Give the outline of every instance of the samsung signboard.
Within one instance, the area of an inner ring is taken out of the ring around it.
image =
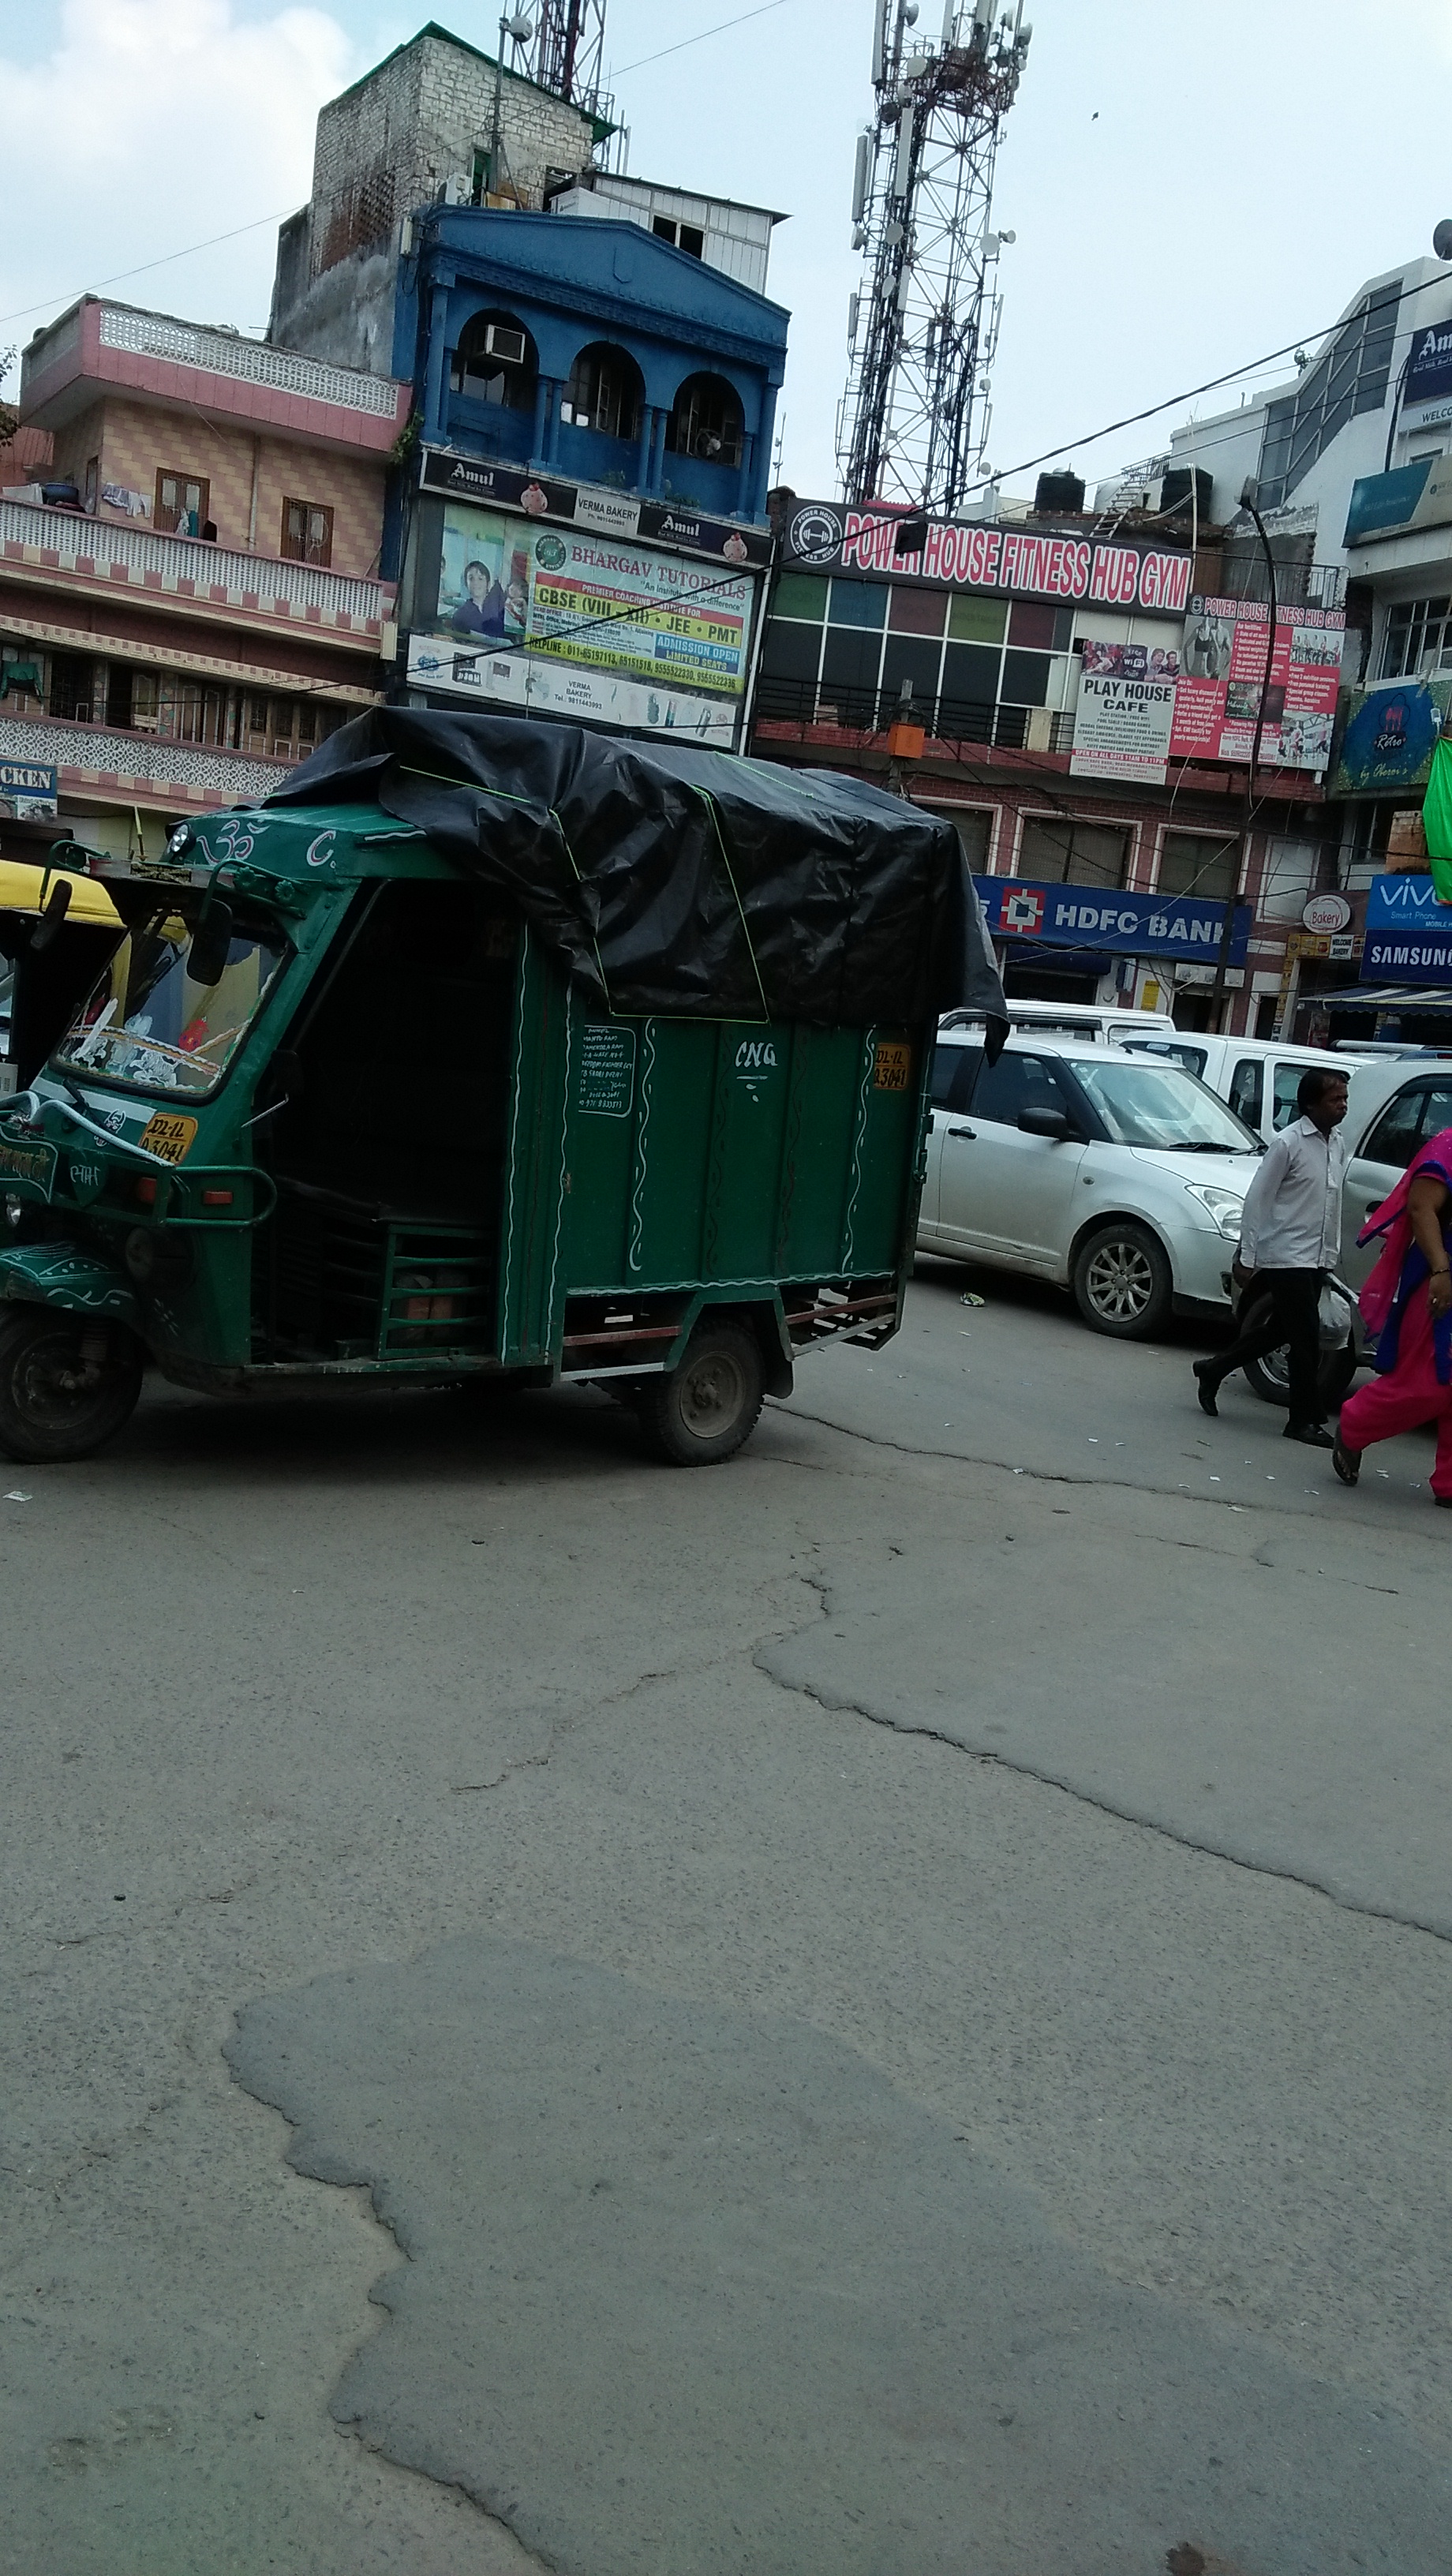
[[[1438,900],[1430,876],[1410,873],[1375,877],[1367,896],[1366,931],[1361,971],[1362,981],[1452,985],[1452,906]]]

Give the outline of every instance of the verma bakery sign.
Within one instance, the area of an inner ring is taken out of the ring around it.
[[[929,520],[921,547],[898,555],[895,544],[907,513],[810,501],[795,505],[784,526],[783,567],[934,583],[954,589],[1183,615],[1189,595],[1190,553],[1131,542],[1101,543],[1074,529],[1028,528],[997,523]]]

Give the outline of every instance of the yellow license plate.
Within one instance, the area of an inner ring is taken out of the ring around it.
[[[908,1045],[897,1042],[879,1043],[875,1051],[874,1088],[887,1091],[905,1091],[909,1086],[911,1070],[911,1050]]]
[[[151,1117],[139,1140],[142,1148],[168,1163],[181,1164],[197,1132],[198,1121],[193,1117],[172,1113],[158,1112]]]

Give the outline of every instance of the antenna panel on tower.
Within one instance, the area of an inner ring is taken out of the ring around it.
[[[872,41],[876,119],[860,141],[853,177],[854,245],[864,256],[848,376],[838,420],[838,460],[847,502],[886,498],[951,516],[980,472],[989,419],[987,370],[996,333],[998,239],[990,225],[994,165],[1002,123],[1017,91],[1032,31],[1005,13],[995,30],[992,0],[947,0],[938,40],[917,33],[918,0],[876,0]]]

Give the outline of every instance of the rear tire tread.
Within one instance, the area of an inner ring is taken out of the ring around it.
[[[669,1374],[642,1382],[637,1412],[648,1447],[664,1462],[687,1467],[720,1463],[740,1450],[753,1431],[763,1406],[765,1373],[760,1345],[753,1331],[740,1323],[704,1323],[698,1326],[678,1367]]]

